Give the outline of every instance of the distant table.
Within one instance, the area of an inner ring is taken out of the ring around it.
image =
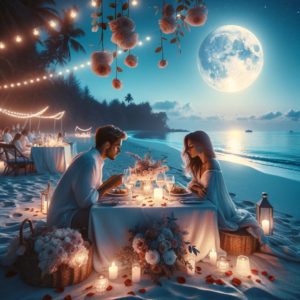
[[[117,252],[127,245],[129,245],[128,238],[128,230],[133,228],[139,224],[143,224],[144,221],[165,216],[169,216],[173,213],[178,220],[177,222],[182,230],[186,230],[188,233],[184,239],[195,245],[200,252],[197,256],[197,262],[207,256],[211,248],[219,249],[219,233],[217,224],[216,209],[214,205],[205,201],[200,204],[192,205],[176,203],[169,204],[165,207],[155,207],[129,206],[123,205],[111,207],[101,206],[98,204],[92,206],[90,216],[89,237],[94,243],[95,247],[93,263],[96,271],[100,272],[103,267],[107,267],[115,258]]]
[[[61,146],[52,146],[32,147],[31,152],[31,156],[34,163],[36,169],[38,173],[57,173],[57,172],[61,173],[65,171],[70,164],[72,160],[72,150],[70,144],[65,144]]]

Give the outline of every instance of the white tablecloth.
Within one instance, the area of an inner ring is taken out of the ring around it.
[[[45,173],[49,172],[51,173],[64,172],[70,164],[72,160],[71,146],[68,144],[62,146],[48,147],[32,147],[31,152],[31,156],[34,163],[36,169],[38,173]]]
[[[195,245],[200,252],[197,256],[197,262],[207,256],[211,248],[219,249],[219,236],[215,206],[208,202],[202,202],[201,204],[185,205],[176,202],[165,207],[132,207],[123,205],[119,206],[109,207],[101,206],[97,204],[92,207],[90,215],[89,238],[94,242],[95,248],[93,261],[95,270],[101,272],[102,267],[107,267],[115,258],[117,252],[124,246],[129,245],[128,238],[128,230],[133,228],[144,221],[153,218],[161,217],[164,215],[170,216],[173,212],[178,221],[177,222],[180,226],[182,230],[186,230],[189,234],[185,236],[185,239]]]

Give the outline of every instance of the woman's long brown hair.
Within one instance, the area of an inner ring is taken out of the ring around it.
[[[215,153],[210,139],[208,135],[203,131],[196,131],[186,135],[184,139],[184,148],[182,154],[182,156],[184,163],[185,174],[191,175],[196,178],[202,166],[202,162],[200,158],[198,156],[194,158],[191,157],[188,151],[188,141],[190,141],[193,145],[198,146],[200,146],[203,150],[203,151],[208,158],[215,158]]]

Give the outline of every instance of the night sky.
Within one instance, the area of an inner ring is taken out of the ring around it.
[[[155,48],[159,46],[159,31],[158,22],[159,16],[154,15],[154,5],[161,5],[161,1],[146,1],[139,0],[139,6],[131,8],[131,17],[136,21],[136,29],[144,46],[138,46],[131,52],[139,57],[139,66],[135,69],[126,68],[121,61],[124,70],[119,77],[125,86],[120,90],[114,90],[111,85],[113,74],[107,78],[101,78],[88,69],[78,71],[77,76],[83,86],[87,85],[92,93],[98,100],[118,98],[122,100],[127,93],[131,93],[137,103],[145,101],[149,101],[157,110],[165,110],[169,116],[172,127],[180,127],[193,128],[198,127],[201,122],[209,128],[215,129],[222,124],[226,126],[243,126],[247,124],[266,129],[300,129],[300,1],[296,0],[285,1],[281,0],[271,1],[254,0],[250,1],[240,0],[217,0],[205,1],[208,8],[208,22],[202,27],[195,27],[185,34],[182,44],[182,52],[180,56],[174,45],[166,44],[165,55],[169,63],[167,69],[160,69],[156,66],[160,58],[159,54],[154,53]],[[264,54],[264,63],[262,71],[257,79],[248,89],[235,93],[227,93],[216,91],[204,82],[199,72],[197,64],[197,56],[201,43],[210,32],[223,25],[236,25],[244,27],[253,33],[261,43]],[[100,50],[99,39],[100,33],[91,33],[91,19],[90,15],[94,10],[90,5],[89,1],[57,1],[59,8],[77,5],[80,10],[76,24],[85,31],[86,36],[79,41],[86,47],[87,54],[79,54],[73,53],[69,66],[84,62],[89,59],[90,55],[93,51]],[[109,28],[106,32],[105,48],[112,50],[116,47],[110,41]],[[152,41],[145,41],[146,36],[150,36]],[[122,61],[126,56],[123,54],[118,57]]]

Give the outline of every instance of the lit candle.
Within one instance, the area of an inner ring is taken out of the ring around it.
[[[47,193],[46,192],[42,192],[41,195],[41,211],[42,213],[47,215],[49,206],[49,198]]]
[[[151,184],[145,184],[143,188],[143,190],[146,194],[150,192],[152,187]]]
[[[118,267],[115,263],[114,260],[109,268],[109,279],[111,279],[112,280],[117,278],[118,276]]]
[[[270,233],[270,224],[269,220],[264,219],[263,221],[262,219],[262,228],[265,235],[269,235]]]
[[[161,188],[154,188],[153,195],[154,200],[158,205],[163,199],[163,189]]]
[[[98,292],[104,292],[108,286],[108,279],[106,278],[102,275],[100,275],[98,279],[97,278],[95,283],[96,291]]]
[[[85,263],[87,259],[87,255],[85,254],[79,253],[81,254],[76,255],[75,260],[76,264],[80,267],[81,266]]]
[[[237,257],[236,268],[236,272],[241,276],[245,276],[245,277],[249,275],[250,273],[250,265],[249,258],[247,256],[241,255]]]
[[[217,267],[220,272],[226,272],[229,268],[229,263],[226,258],[225,256],[220,256],[218,260],[217,261]]]
[[[211,249],[210,253],[209,251],[209,256],[210,262],[212,265],[216,265],[217,259],[217,253],[215,249]]]
[[[137,283],[140,282],[141,278],[141,268],[139,263],[133,263],[132,266],[132,282],[133,282]]]
[[[192,255],[188,257],[187,260],[188,264],[187,265],[187,274],[191,276],[195,275],[195,266],[196,260],[195,262],[195,257],[196,256]]]

